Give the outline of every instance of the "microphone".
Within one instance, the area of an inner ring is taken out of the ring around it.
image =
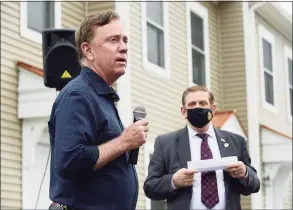
[[[134,120],[133,118],[134,124],[137,120],[138,121],[145,118],[147,113],[146,114],[146,109],[143,107],[139,106],[134,109],[133,114]],[[132,150],[129,152],[129,156],[128,163],[134,165],[138,164],[137,163],[139,151],[139,148]]]

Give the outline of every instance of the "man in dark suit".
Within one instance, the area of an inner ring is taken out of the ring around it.
[[[181,111],[184,117],[187,121],[187,127],[173,132],[158,136],[155,142],[154,152],[150,161],[148,169],[148,175],[144,185],[144,190],[147,197],[154,200],[167,200],[168,209],[215,209],[240,210],[240,195],[248,195],[258,192],[260,188],[260,182],[257,176],[257,172],[251,165],[251,160],[247,150],[245,139],[239,135],[230,132],[219,130],[214,128],[211,122],[213,116],[216,110],[213,94],[206,88],[202,86],[194,86],[184,91],[182,98],[182,104]],[[224,170],[220,170],[205,172],[201,173],[187,168],[187,162],[208,159],[217,159],[230,156],[238,156],[238,162],[227,166]]]

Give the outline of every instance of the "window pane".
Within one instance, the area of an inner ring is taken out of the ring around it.
[[[204,50],[204,40],[203,23],[203,19],[198,16],[195,14],[191,12],[190,14],[191,16],[191,27],[192,45],[193,45],[201,49],[202,50]]]
[[[164,36],[163,31],[162,31],[149,23],[147,25],[147,34],[148,54],[148,60],[153,63],[164,68],[165,67],[164,52]]]
[[[33,2],[29,1],[28,3],[27,1],[27,12],[28,18],[27,20],[28,28],[40,32],[42,32],[43,29],[48,28],[54,27],[54,2],[43,2],[41,1],[37,2]]]
[[[263,40],[263,59],[265,68],[271,71],[272,71],[272,51],[271,44],[264,39]]]
[[[274,99],[273,84],[273,77],[269,74],[265,72],[264,74],[265,76],[265,98],[266,102],[270,103],[270,104],[274,105]]]
[[[292,84],[292,60],[290,59],[288,59],[288,70],[289,80],[289,84],[293,85]]]
[[[167,202],[165,201],[161,201],[151,200],[151,209],[154,210],[167,210]]]
[[[153,21],[158,24],[158,25],[163,26],[163,3],[161,2],[146,2],[147,8],[147,18]]]
[[[198,85],[205,85],[205,59],[204,55],[200,53],[193,49],[192,50],[192,60],[193,66],[192,64],[193,70],[193,82]]]
[[[291,87],[289,91],[290,95],[290,99],[291,111],[291,115],[293,115],[293,108],[292,95],[292,91]]]

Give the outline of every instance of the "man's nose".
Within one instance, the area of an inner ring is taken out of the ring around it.
[[[196,103],[195,106],[195,108],[201,108],[202,106],[198,103]]]
[[[123,41],[122,41],[119,47],[119,52],[122,53],[127,53],[128,49],[127,44]]]

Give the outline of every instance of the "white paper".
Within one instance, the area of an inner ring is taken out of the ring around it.
[[[226,168],[229,164],[236,163],[238,162],[238,157],[236,156],[229,156],[231,157],[226,157],[219,159],[211,159],[195,161],[191,161],[187,162],[187,165],[188,169],[193,169],[199,172],[205,172],[218,170]]]

